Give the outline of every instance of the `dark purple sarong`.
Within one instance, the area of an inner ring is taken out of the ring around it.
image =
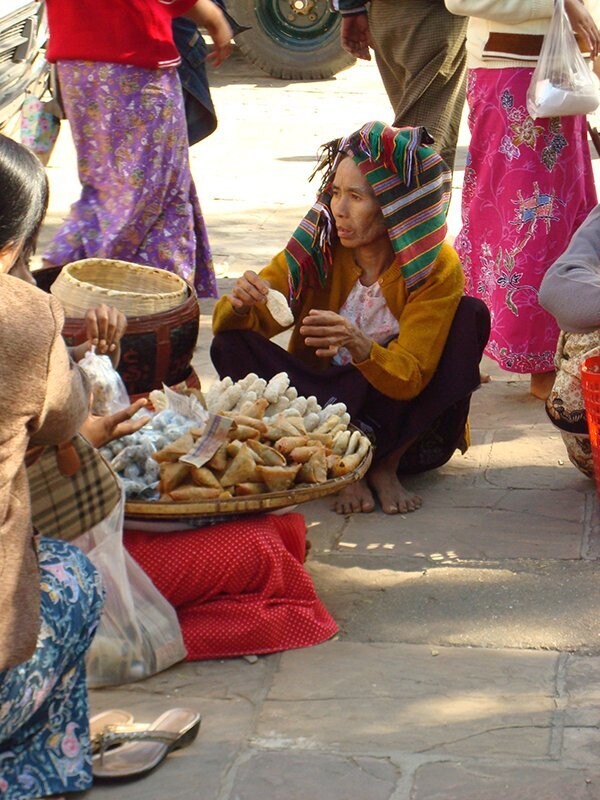
[[[490,330],[489,312],[481,300],[463,297],[458,306],[443,353],[433,378],[420,395],[409,401],[400,401],[386,396],[374,388],[353,365],[331,366],[323,372],[315,370],[276,344],[254,332],[235,330],[216,333],[211,348],[211,359],[221,378],[228,376],[237,381],[252,371],[267,380],[283,370],[288,373],[292,385],[304,396],[315,395],[320,405],[338,401],[346,404],[353,423],[370,435],[375,444],[374,462],[416,439],[401,459],[399,472],[419,472],[438,467],[447,462],[454,452],[463,442],[471,395],[480,383],[479,365]]]

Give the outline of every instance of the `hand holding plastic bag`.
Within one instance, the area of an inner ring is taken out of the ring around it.
[[[556,0],[550,27],[544,38],[538,62],[533,74],[527,95],[527,108],[531,118],[585,115],[595,110],[600,104],[600,87],[599,82],[580,51],[565,10],[564,0]]]
[[[121,377],[115,369],[109,357],[105,355],[98,355],[93,345],[78,364],[90,380],[92,391],[92,408],[91,413],[97,416],[102,416],[114,414],[128,407],[130,403],[128,393]]]

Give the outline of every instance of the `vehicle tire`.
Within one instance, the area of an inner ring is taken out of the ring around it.
[[[342,49],[340,42],[340,15],[330,10],[328,0],[228,0],[227,7],[232,16],[242,25],[252,28],[236,36],[235,42],[246,59],[255,64],[273,77],[291,80],[315,80],[329,78],[355,62],[354,58]]]

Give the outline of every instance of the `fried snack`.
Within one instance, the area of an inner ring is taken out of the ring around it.
[[[352,433],[349,429],[344,431],[340,432],[334,437],[333,452],[343,456],[345,453]]]
[[[159,490],[161,494],[170,494],[170,492],[184,482],[190,473],[191,467],[183,462],[162,462],[160,466],[160,473]]]
[[[307,463],[315,453],[321,452],[325,455],[325,449],[323,445],[319,443],[296,447],[289,453],[289,459],[295,463]]]
[[[362,461],[364,456],[362,456],[358,453],[355,453],[345,456],[335,465],[331,467],[330,471],[333,477],[341,477],[355,470]]]
[[[253,401],[246,401],[241,405],[239,414],[249,417],[259,420],[263,418],[266,410],[270,402],[263,397],[261,397]]]
[[[178,461],[179,457],[188,453],[194,447],[194,437],[188,432],[172,442],[162,449],[151,455],[158,462],[174,462]]]
[[[232,440],[226,444],[226,454],[228,458],[233,458],[237,453],[241,447],[243,443],[239,440]]]
[[[237,453],[221,477],[220,482],[222,487],[227,488],[238,484],[244,482],[260,480],[257,476],[257,472],[258,466],[248,445],[242,443]]]
[[[311,432],[308,436],[308,444],[310,445],[314,443],[320,443],[329,449],[333,449],[334,438],[332,434],[328,433]]]
[[[258,463],[268,466],[285,466],[287,462],[285,456],[274,448],[256,439],[249,439],[246,443],[256,456],[260,459]]]
[[[277,451],[285,455],[291,453],[296,448],[306,445],[308,440],[306,436],[301,436],[297,435],[295,436],[286,436],[282,437],[275,442],[274,446]]]
[[[335,453],[327,454],[326,460],[328,475],[331,473],[333,478],[335,476],[334,472],[342,458],[342,455]]]
[[[351,433],[344,455],[345,457],[355,453],[358,447],[363,436],[359,430],[356,430]]]
[[[315,484],[324,483],[327,479],[327,461],[324,448],[320,448],[314,452],[306,463],[303,463],[297,477],[297,481],[300,482]]]
[[[191,472],[191,476],[192,480],[196,485],[222,489],[222,487],[218,479],[210,469],[206,467],[192,467]]]
[[[234,492],[236,496],[247,496],[265,494],[268,490],[266,484],[258,482],[244,482],[236,485]]]
[[[294,324],[294,317],[292,312],[284,295],[280,292],[269,288],[266,299],[266,306],[274,320],[283,327],[288,327]]]
[[[220,471],[225,470],[227,463],[227,442],[220,445],[206,465],[208,467],[216,471]]]
[[[340,417],[336,414],[332,414],[314,429],[313,433],[330,433],[340,422]]]
[[[180,502],[193,502],[201,500],[214,499],[221,497],[222,493],[222,489],[218,489],[210,487],[186,484],[169,492],[170,497],[175,501]]]
[[[260,437],[261,432],[255,427],[247,425],[238,425],[234,423],[229,430],[228,435],[229,439],[232,440],[244,441],[248,439]]]
[[[267,432],[263,437],[272,441],[276,441],[287,436],[296,436],[300,435],[299,428],[292,423],[292,419],[301,419],[299,418],[286,417],[281,415],[276,415],[275,417],[267,418],[268,428]]]
[[[251,427],[256,429],[259,433],[263,434],[267,432],[268,428],[267,424],[263,420],[255,418],[251,416],[245,415],[238,413],[230,412],[224,416],[228,416],[233,419],[234,425],[233,427]]]
[[[283,467],[273,466],[275,467],[256,465],[256,472],[259,480],[265,483],[270,491],[283,491],[289,489],[292,485],[300,468],[300,464]]]

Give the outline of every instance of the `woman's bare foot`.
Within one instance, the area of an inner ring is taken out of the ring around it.
[[[492,379],[490,375],[486,373],[480,372],[480,383],[483,384],[491,382]]]
[[[331,508],[339,514],[361,513],[369,513],[375,510],[375,502],[371,491],[365,480],[361,480],[344,488],[335,497]]]
[[[422,506],[422,498],[406,490],[399,481],[395,469],[391,469],[386,463],[376,465],[370,469],[367,477],[369,484],[377,495],[384,513],[389,514],[406,513],[415,511]]]
[[[555,380],[555,371],[548,371],[550,372],[536,373],[531,374],[530,379],[530,394],[544,401],[548,398]]]

